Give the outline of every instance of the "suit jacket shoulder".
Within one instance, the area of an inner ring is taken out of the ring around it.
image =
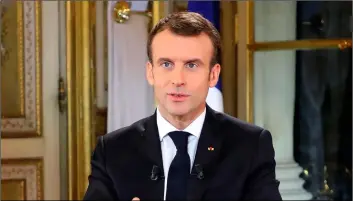
[[[271,135],[270,132],[263,128],[253,124],[243,121],[239,119],[223,113],[221,113],[214,111],[215,120],[220,124],[220,129],[221,127],[222,132],[218,133],[221,135],[225,135],[227,136],[223,136],[227,139],[226,141],[230,140],[233,144],[237,141],[245,141],[247,145],[252,144],[257,144],[261,135]]]
[[[245,200],[282,200],[278,189],[279,183],[276,179],[275,170],[276,165],[275,156],[271,133],[267,130],[258,126],[246,122],[225,114],[216,112],[211,110],[213,117],[214,125],[218,124],[213,132],[216,133],[211,143],[215,140],[222,141],[218,145],[219,152],[216,160],[212,164],[217,167],[214,172],[214,178],[216,178],[209,187],[209,189],[218,189],[213,192],[214,191],[208,190],[206,197],[213,199],[219,198],[219,188],[223,192],[225,198],[233,198],[238,197],[231,192],[242,192],[238,198]],[[233,178],[232,182],[227,178]],[[229,191],[223,190],[228,188]]]
[[[137,121],[130,125],[116,130],[108,133],[102,136],[104,141],[109,144],[114,143],[118,142],[116,141],[121,141],[133,139],[135,136],[144,131],[146,122],[149,120],[154,117],[152,116],[148,116],[150,117],[147,117]]]

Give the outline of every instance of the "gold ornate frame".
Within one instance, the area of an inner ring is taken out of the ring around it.
[[[2,198],[13,198],[15,197],[20,200],[41,200],[44,198],[43,179],[43,158],[19,158],[17,159],[1,159],[1,163],[2,181],[3,185],[10,184],[7,188],[8,191],[2,191]],[[2,190],[7,187],[6,186],[2,186]],[[19,197],[16,196],[19,195]]]
[[[95,85],[91,61],[92,57],[91,52],[92,44],[91,37],[92,33],[91,26],[92,21],[91,12],[91,7],[94,2],[84,1],[67,1],[66,4],[66,62],[68,105],[67,109],[68,129],[68,199],[73,200],[83,199],[82,198],[88,184],[88,177],[90,173],[90,161],[93,144],[95,140],[95,136],[93,120],[93,97],[91,93],[91,87]]]
[[[17,13],[18,47],[18,70],[20,91],[21,113],[22,114],[8,117],[6,116],[2,116],[1,123],[1,132],[2,138],[17,138],[40,137],[42,134],[42,89],[41,84],[42,80],[42,62],[41,25],[41,1],[17,1],[16,4]]]
[[[221,23],[220,30],[222,41],[222,49],[221,62],[222,68],[221,72],[222,80],[222,89],[224,105],[224,112],[230,115],[235,116],[237,115],[237,96],[235,92],[237,91],[237,81],[236,72],[238,67],[237,62],[237,38],[235,37],[236,31],[234,28],[236,24],[237,8],[237,3],[234,1],[221,1],[220,3],[221,15],[220,13]]]
[[[237,72],[238,82],[238,86],[237,95],[238,99],[237,110],[237,117],[246,121],[253,123],[253,83],[254,71],[253,56],[255,51],[268,51],[292,49],[304,49],[337,48],[344,49],[342,48],[352,47],[352,38],[334,40],[330,39],[314,40],[277,41],[269,42],[258,42],[254,40],[254,0],[249,0],[247,1],[238,1],[238,13],[236,17],[238,24],[235,28],[235,39],[238,44],[238,68]]]

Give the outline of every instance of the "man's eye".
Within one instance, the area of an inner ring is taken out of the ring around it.
[[[193,63],[189,63],[185,66],[188,68],[193,68],[197,67],[197,65]]]
[[[169,68],[173,65],[169,62],[164,62],[164,64],[163,62],[161,66],[165,68]]]

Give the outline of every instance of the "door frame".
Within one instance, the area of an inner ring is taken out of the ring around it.
[[[91,87],[95,85],[91,60],[93,58],[91,54],[92,42],[92,32],[91,28],[92,22],[91,11],[92,2],[86,1],[65,1],[66,27],[66,74],[67,96],[67,162],[68,200],[77,200],[82,199],[85,191],[88,185],[88,177],[90,173],[90,164],[92,149],[95,137],[93,121],[94,122],[93,110],[94,112],[93,101],[94,93],[91,93]]]

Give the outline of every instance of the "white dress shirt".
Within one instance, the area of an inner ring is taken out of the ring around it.
[[[165,178],[164,191],[164,201],[166,198],[166,193],[168,177],[168,173],[170,165],[176,154],[177,149],[176,148],[173,141],[168,134],[173,131],[180,131],[168,122],[165,118],[161,116],[159,109],[157,107],[157,124],[161,143],[161,147],[163,163],[164,174]],[[194,161],[196,153],[198,143],[202,128],[204,123],[206,112],[206,107],[202,114],[198,117],[186,128],[182,130],[191,134],[188,138],[188,153],[190,157],[190,166],[191,164],[190,171],[191,171]]]

